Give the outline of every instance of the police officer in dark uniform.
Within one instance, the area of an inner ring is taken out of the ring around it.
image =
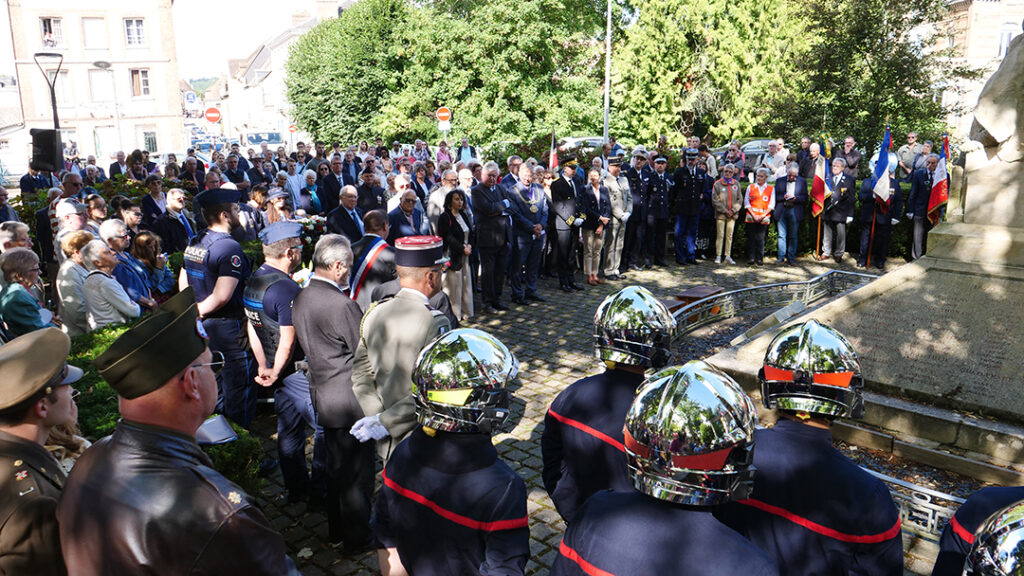
[[[670,215],[669,203],[671,190],[674,185],[671,178],[666,174],[667,157],[659,154],[654,159],[654,172],[647,181],[645,190],[646,204],[646,228],[645,232],[646,252],[646,266],[652,265],[663,266],[667,265],[664,260],[667,226]]]
[[[576,262],[576,249],[583,220],[578,208],[577,197],[580,191],[574,180],[576,169],[575,163],[566,163],[562,168],[561,177],[551,183],[551,210],[553,214],[555,235],[554,250],[555,265],[559,279],[560,289],[564,292],[582,291],[583,287],[576,283],[574,277]]]
[[[964,572],[965,563],[974,545],[979,542],[976,534],[991,516],[1007,507],[1024,501],[1024,487],[986,487],[971,495],[960,507],[944,529],[939,542],[939,552],[931,576],[961,576]]]
[[[0,438],[0,574],[10,575],[57,576],[67,574],[60,548],[56,508],[67,477],[60,465],[43,445],[53,427],[71,422],[74,399],[70,384],[82,377],[81,369],[65,364],[70,345],[69,337],[56,328],[48,328],[28,333],[0,346]]]
[[[299,574],[287,556],[284,543],[246,492],[216,471],[208,456],[196,445],[196,432],[213,411],[217,398],[215,373],[225,364],[222,356],[209,350],[192,289],[187,288],[121,335],[110,347],[93,361],[101,377],[118,393],[121,418],[112,434],[98,441],[79,458],[66,484],[57,511],[62,551],[72,574],[86,576],[117,574],[222,574],[290,576]]]
[[[666,368],[653,374],[639,389],[626,417],[623,460],[627,460],[635,490],[599,491],[585,503],[565,532],[551,571],[551,576],[588,576],[598,574],[633,576],[696,574],[703,576],[767,576],[779,574],[768,555],[712,516],[713,507],[748,495],[755,472],[750,464],[756,415],[752,401],[730,377],[700,360],[681,366]]]
[[[607,367],[603,373],[581,379],[560,392],[547,411],[542,439],[543,473],[544,485],[560,515],[569,523],[590,495],[604,489],[631,490],[633,485],[623,457],[623,426],[628,409],[647,368],[657,369],[667,365],[675,321],[668,309],[644,287],[629,286],[607,297],[598,308],[595,318],[595,354]]]
[[[522,574],[530,554],[525,482],[498,457],[490,435],[509,417],[509,384],[517,377],[518,363],[508,348],[490,334],[474,329],[456,329],[434,340],[420,353],[412,379],[419,427],[395,449],[383,472],[383,484],[376,505],[373,528],[383,548],[377,551],[382,574],[405,573],[425,576]]]
[[[903,555],[899,513],[886,486],[833,447],[830,427],[835,417],[863,418],[862,379],[858,358],[846,338],[831,328],[812,320],[783,329],[770,343],[759,378],[765,407],[777,410],[780,419],[773,428],[757,430],[754,463],[757,470],[752,498],[725,506],[720,517],[770,555],[784,574],[862,574],[902,576]]]
[[[323,502],[326,491],[325,469],[326,455],[322,429],[317,423],[310,393],[310,387],[305,372],[295,370],[295,362],[305,359],[296,339],[296,330],[292,322],[292,303],[301,288],[289,275],[302,264],[302,224],[292,221],[279,221],[265,228],[260,234],[265,261],[247,282],[243,296],[249,338],[258,370],[256,381],[264,386],[274,386],[274,405],[277,416],[277,438],[279,462],[290,502],[308,500],[313,503]],[[314,443],[311,481],[306,463],[305,450],[307,425],[314,430]]]
[[[706,172],[697,166],[699,151],[695,148],[690,148],[685,151],[686,164],[676,169],[674,173],[673,204],[676,217],[674,235],[676,264],[697,264],[696,255],[696,238],[700,221],[702,200],[706,185]]]
[[[892,225],[902,216],[903,198],[899,182],[895,177],[895,163],[889,174],[889,204],[881,203],[873,192],[877,179],[873,176],[864,180],[858,196],[861,202],[860,215],[861,236],[859,257],[857,263],[859,267],[867,267],[868,252],[871,252],[871,264],[883,271],[891,238]]]
[[[653,171],[647,163],[647,153],[642,147],[638,147],[632,152],[633,164],[624,170],[631,191],[633,204],[631,217],[627,222],[622,261],[619,269],[624,272],[630,268],[639,270],[645,262],[644,234],[646,225],[646,183]]]
[[[218,410],[242,427],[248,427],[254,415],[256,404],[256,370],[250,354],[242,300],[245,282],[251,272],[251,266],[239,243],[231,237],[231,231],[239,227],[238,190],[211,189],[196,196],[195,201],[201,209],[208,228],[193,238],[185,250],[183,268],[179,277],[179,288],[193,287],[197,301],[199,314],[210,337],[210,349],[224,355],[225,365],[218,377]]]
[[[1024,573],[1024,548],[1020,545],[1024,535],[1024,502],[1018,501],[996,511],[983,521],[976,531],[970,534],[973,540],[965,559],[961,559],[960,565],[954,572],[954,566],[939,566],[943,559],[941,552],[933,575],[944,574],[952,574],[968,576],[1010,576]]]

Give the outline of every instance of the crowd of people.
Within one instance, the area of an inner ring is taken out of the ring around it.
[[[567,156],[552,169],[533,158],[507,157],[505,172],[464,141],[453,151],[443,144],[434,159],[422,140],[412,149],[360,146],[254,152],[245,159],[235,147],[202,172],[195,156],[160,167],[140,152],[120,155],[108,172],[137,180],[147,189],[142,198],[105,198],[96,188],[107,175],[91,159],[84,168],[53,177],[30,172],[22,185],[49,192],[37,216],[38,254],[32,250],[28,226],[14,219],[0,224],[0,266],[6,283],[0,301],[7,343],[0,346],[4,394],[0,395],[0,446],[14,473],[3,493],[11,506],[40,499],[28,514],[40,532],[25,536],[0,526],[0,566],[8,573],[104,574],[136,571],[140,565],[166,571],[296,573],[281,540],[246,493],[216,472],[195,443],[196,430],[215,409],[242,428],[251,426],[260,387],[273,391],[279,459],[287,499],[326,507],[329,543],[345,556],[376,549],[382,574],[522,574],[530,554],[525,484],[498,456],[489,436],[510,418],[509,388],[519,369],[513,353],[491,334],[458,326],[476,313],[508,310],[502,296],[507,284],[517,306],[544,300],[537,279],[550,275],[569,294],[585,288],[575,279],[577,263],[590,286],[621,279],[631,269],[662,265],[670,252],[680,266],[712,261],[733,265],[731,239],[740,216],[745,220],[750,264],[763,263],[765,230],[773,219],[779,228],[779,262],[794,261],[798,223],[808,202],[807,165],[820,170],[816,143],[790,155],[776,142],[743,189],[744,161],[737,145],[722,166],[696,141],[669,175],[666,155],[637,147],[630,155],[610,144],[589,162]],[[608,371],[566,387],[548,409],[542,440],[544,485],[568,526],[552,574],[651,574],[697,564],[714,574],[903,573],[898,514],[886,488],[831,448],[832,420],[862,417],[860,367],[843,335],[812,321],[786,330],[771,344],[761,376],[763,402],[781,416],[778,426],[755,432],[753,403],[729,377],[701,361],[667,368],[675,320],[648,290],[630,285],[604,300],[595,316],[596,352]],[[122,419],[112,436],[74,452],[70,478],[39,453],[57,427],[74,429],[72,382],[81,374],[65,363],[70,337],[143,316],[93,363],[119,396]],[[824,258],[842,258],[859,156],[850,138],[829,164],[836,199],[824,207]],[[293,275],[303,265],[303,218],[322,217],[328,231],[316,241],[303,285]],[[39,281],[49,266],[57,312],[48,311]],[[264,262],[254,269],[241,244],[258,239]],[[898,199],[889,208],[877,227],[889,226],[901,212]],[[166,252],[182,251],[184,263],[175,277]],[[869,216],[880,212],[867,187],[860,191]],[[385,463],[379,494],[374,499],[376,462]],[[26,501],[22,483],[28,477],[40,488]],[[931,158],[911,177],[925,184]],[[304,452],[310,430],[315,438],[312,460]],[[665,246],[671,222],[675,243]],[[782,479],[804,478],[799,488]]]

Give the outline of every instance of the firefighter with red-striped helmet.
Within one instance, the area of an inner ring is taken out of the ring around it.
[[[756,415],[753,403],[733,379],[703,361],[692,361],[683,366],[668,367],[651,375],[639,389],[626,417],[624,435],[625,453],[632,489],[599,491],[586,501],[567,528],[551,571],[551,576],[581,576],[599,574],[623,576],[694,574],[705,576],[769,576],[779,574],[768,555],[714,517],[713,507],[748,495],[757,472],[751,465]]]
[[[606,298],[596,310],[594,339],[596,356],[604,362],[606,369],[601,373],[578,380],[559,393],[548,409],[541,443],[543,460],[543,482],[558,512],[570,523],[576,511],[591,494],[603,489],[628,489],[632,485],[625,466],[622,428],[626,413],[646,370],[661,368],[668,362],[675,321],[668,309],[647,288],[629,285]]]
[[[778,422],[771,428],[756,431],[754,464],[758,471],[751,497],[724,507],[719,516],[772,556],[783,574],[848,574],[903,575],[903,554],[898,511],[884,483],[861,468],[832,446],[831,427],[836,418],[859,418],[863,416],[863,381],[859,360],[850,342],[838,331],[813,319],[784,328],[770,343],[759,375],[763,405],[776,411]]]

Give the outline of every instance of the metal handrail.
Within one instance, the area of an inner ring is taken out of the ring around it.
[[[675,339],[705,325],[751,311],[769,308],[780,308],[797,301],[809,304],[824,297],[832,297],[870,282],[878,277],[877,275],[837,270],[833,270],[809,280],[770,284],[735,290],[707,297],[677,309],[673,314],[677,324]]]
[[[902,531],[933,542],[938,542],[942,532],[960,505],[964,503],[964,499],[901,480],[861,466],[861,468],[886,483],[899,510]],[[948,502],[954,506],[938,504],[938,502]]]

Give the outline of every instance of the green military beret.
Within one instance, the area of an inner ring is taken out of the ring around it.
[[[66,361],[70,348],[70,341],[67,335],[57,328],[51,327],[30,332],[14,339],[0,347],[0,411],[13,407],[42,391],[48,394],[57,386],[74,382],[83,375],[81,369],[67,365]]]
[[[206,349],[208,337],[199,318],[197,306],[192,288],[188,288],[167,301],[149,316],[124,333],[103,353],[93,361],[100,375],[121,397],[132,399],[145,395],[160,388],[169,380],[193,363]]]

